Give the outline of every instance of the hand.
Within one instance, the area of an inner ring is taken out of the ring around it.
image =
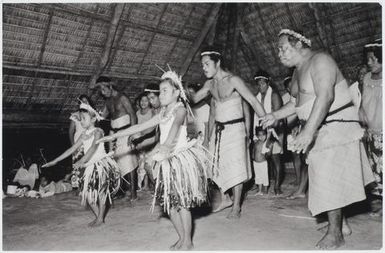
[[[267,114],[263,117],[261,119],[261,123],[264,129],[266,129],[268,127],[273,125],[277,120],[273,114],[274,113],[271,113]]]
[[[41,166],[41,168],[47,168],[52,166],[56,164],[56,162],[54,161],[50,161],[52,162],[49,162]]]
[[[73,164],[73,168],[75,169],[79,169],[83,167],[85,165],[83,163],[75,162],[77,163]]]
[[[291,143],[287,143],[289,144],[287,145],[291,147],[289,148],[295,152],[300,153],[302,152],[305,153],[309,147],[309,146],[312,142],[314,138],[314,135],[305,131],[301,131],[293,140]]]
[[[103,137],[97,140],[96,143],[97,144],[105,142],[110,142],[114,140],[115,138],[116,137],[106,136],[104,137]]]

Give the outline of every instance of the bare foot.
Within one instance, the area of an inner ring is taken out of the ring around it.
[[[181,248],[183,240],[179,238],[179,240],[168,248],[173,251],[174,250],[179,250]]]
[[[348,236],[352,234],[352,230],[348,224],[344,222],[342,224],[342,235],[344,236]],[[327,231],[329,227],[329,223],[327,222],[323,225],[322,225],[318,228],[317,229],[318,231],[326,233],[326,231]]]
[[[233,204],[234,203],[230,200],[225,200],[227,201],[222,201],[220,205],[214,210],[211,212],[215,213],[232,206]]]
[[[91,222],[87,224],[89,225],[87,226],[91,227],[96,223],[97,219],[95,218],[96,219]]]
[[[328,231],[318,243],[317,242],[316,248],[319,249],[327,250],[332,249],[336,249],[345,244],[344,239],[342,233],[332,233]]]
[[[274,190],[274,194],[277,196],[281,196],[283,193],[281,189],[279,188],[275,188]]]
[[[291,200],[297,199],[300,198],[305,198],[306,196],[306,194],[300,193],[292,193],[292,194],[286,197],[286,199]]]
[[[89,227],[96,227],[101,226],[104,222],[101,220],[95,220],[95,223]]]
[[[241,209],[239,208],[233,208],[231,212],[228,214],[226,218],[229,219],[234,219],[232,220],[239,219],[241,216]]]
[[[181,246],[180,249],[180,250],[187,251],[192,250],[194,247],[192,243],[190,242],[191,243],[186,243]]]

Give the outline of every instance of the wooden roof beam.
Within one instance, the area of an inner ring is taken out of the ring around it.
[[[180,70],[180,74],[183,76],[187,71],[194,57],[198,50],[208,33],[215,21],[219,11],[222,5],[221,3],[213,3],[212,6],[210,13],[202,30],[200,34],[194,42],[190,50],[187,55],[185,60]]]
[[[90,81],[89,88],[95,88],[95,83],[97,79],[103,72],[106,66],[109,59],[110,55],[117,31],[118,25],[123,12],[124,6],[124,4],[118,3],[116,3],[114,7],[113,17],[112,17],[109,28],[106,41],[105,43],[103,52],[100,59],[99,65],[96,70]]]
[[[3,75],[5,74],[4,69],[10,69],[19,70],[39,72],[44,73],[48,73],[62,75],[82,76],[83,77],[91,77],[91,75],[93,75],[88,72],[80,72],[68,70],[67,70],[46,69],[27,66],[17,66],[5,64],[2,65],[3,69]],[[125,74],[109,72],[109,73],[102,74],[111,78],[128,79],[149,80],[159,80],[158,76],[141,75],[133,74]]]

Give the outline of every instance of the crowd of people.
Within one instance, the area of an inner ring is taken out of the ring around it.
[[[185,83],[178,74],[170,69],[162,74],[160,84],[149,84],[135,101],[136,108],[132,106],[130,99],[116,88],[113,80],[105,76],[98,77],[96,84],[105,100],[105,108],[99,113],[86,95],[79,96],[79,110],[71,115],[70,138],[72,146],[58,157],[42,166],[47,168],[72,155],[73,163],[72,186],[80,192],[83,204],[88,204],[96,217],[89,226],[100,226],[113,199],[126,194],[131,203],[137,201],[137,190],[154,192],[153,206],[159,204],[169,216],[180,238],[170,249],[192,249],[192,217],[190,209],[199,206],[206,201],[211,180],[221,192],[221,202],[212,212],[218,212],[230,207],[227,219],[237,219],[241,217],[242,198],[245,183],[253,179],[255,185],[248,194],[266,195],[270,188],[275,196],[282,196],[283,155],[292,157],[298,189],[284,197],[291,199],[308,197],[309,210],[313,216],[326,212],[329,224],[326,232],[316,246],[322,249],[337,248],[344,243],[343,227],[349,226],[342,210],[350,204],[364,200],[367,196],[365,186],[372,182],[371,193],[382,197],[382,41],[376,41],[364,47],[367,74],[361,74],[357,84],[348,83],[334,59],[327,53],[312,50],[311,41],[298,31],[283,29],[278,36],[278,56],[282,64],[294,72],[284,80],[285,90],[279,91],[268,72],[261,70],[254,75],[254,84],[258,92],[254,95],[242,78],[229,71],[226,67],[224,57],[218,48],[210,46],[200,52],[203,73],[208,79],[203,85]],[[99,120],[110,120],[110,131],[106,133],[96,125]],[[55,184],[45,188],[57,189]]]

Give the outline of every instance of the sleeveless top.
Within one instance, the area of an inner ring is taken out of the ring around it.
[[[371,73],[367,73],[364,77],[363,83],[364,83],[363,87],[362,100],[362,108],[366,115],[367,119],[367,123],[370,130],[378,131],[382,132],[382,119],[383,115],[382,108],[382,79],[376,80],[371,79]]]
[[[167,139],[168,135],[175,120],[175,112],[178,107],[183,106],[182,102],[178,102],[166,115],[165,107],[164,106],[159,114],[160,120],[159,129],[160,127],[160,144],[164,144]],[[186,125],[181,125],[180,128],[175,140],[173,141],[174,150],[187,146],[188,141],[187,138],[187,129]]]
[[[147,113],[143,114],[142,114],[139,109],[136,113],[138,121],[138,124],[140,124],[147,121],[152,118],[152,111],[150,108]]]
[[[81,126],[80,119],[80,114],[77,110],[77,112],[72,113],[70,117],[70,121],[71,119],[75,124],[74,143],[75,142],[76,142],[84,130],[85,129]]]
[[[102,129],[98,128],[92,128],[94,129],[84,131],[86,137],[83,141],[84,153],[86,153],[91,147],[95,137],[95,131],[102,131],[103,133]],[[104,143],[99,143],[97,148],[95,152],[88,162],[86,163],[88,164],[92,162],[94,162],[103,158],[107,156],[107,153],[105,152]]]

